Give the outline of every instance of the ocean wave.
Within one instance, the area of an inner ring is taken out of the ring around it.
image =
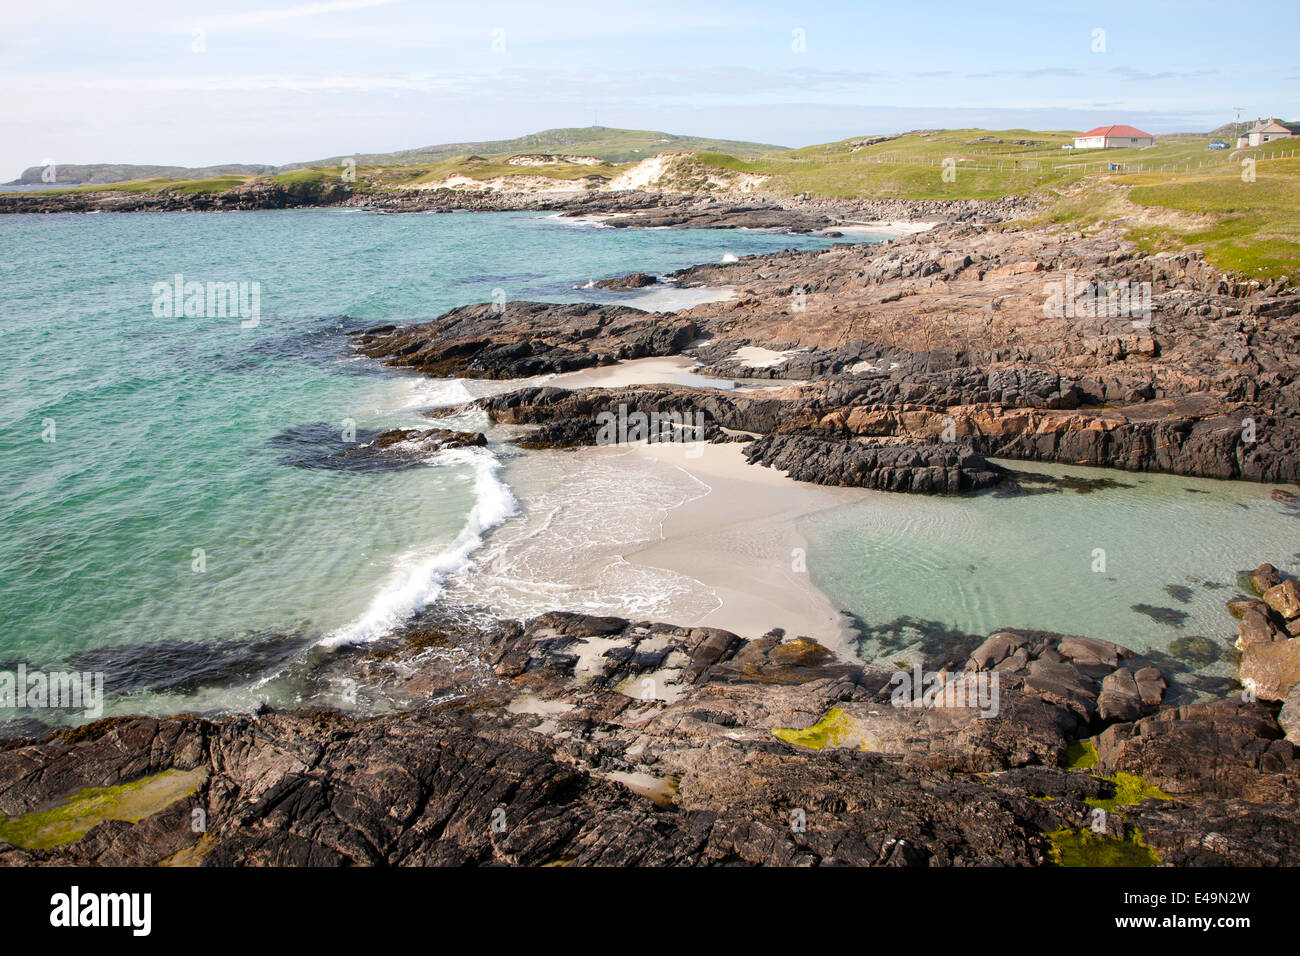
[[[439,454],[428,463],[438,466],[467,463],[474,470],[475,502],[460,533],[450,546],[435,553],[411,552],[399,558],[395,569],[366,610],[358,619],[326,636],[319,643],[325,647],[371,642],[385,635],[439,597],[448,576],[471,567],[474,553],[482,546],[486,533],[518,512],[518,503],[510,489],[497,475],[501,461],[490,452],[479,449],[454,449]]]

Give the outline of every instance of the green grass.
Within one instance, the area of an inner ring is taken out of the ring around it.
[[[234,176],[224,176],[207,179],[174,181],[165,186],[165,191],[187,195],[224,192],[249,182],[252,177]]]
[[[1209,259],[1221,268],[1259,278],[1272,278],[1284,275],[1297,280],[1300,263],[1300,156],[1292,158],[1257,160],[1254,182],[1243,182],[1241,166],[1202,171],[1161,179],[1149,174],[1124,177],[1133,184],[1127,196],[1135,204],[1196,214],[1210,221],[1201,227],[1182,228],[1172,225],[1137,230],[1139,246],[1149,252],[1192,246],[1200,247]]]
[[[343,166],[333,168],[320,168],[316,167],[300,169],[274,175],[270,179],[279,184],[287,186],[306,184],[322,184],[334,182],[342,182]]]
[[[494,159],[471,155],[466,155],[420,166],[390,170],[398,182],[407,185],[436,183],[454,175],[482,181],[509,176],[524,176],[560,180],[576,181],[595,176],[609,180],[631,164],[600,163],[594,165],[562,162],[537,166],[512,165],[500,158]],[[379,171],[378,178],[384,179],[389,170]]]
[[[1239,151],[1219,151],[1206,156],[1187,143],[1158,147],[1142,163],[1146,170],[1086,176],[1060,189],[1050,189],[1038,195],[1049,207],[1038,219],[1085,230],[1115,222],[1144,252],[1179,251],[1196,247],[1215,267],[1249,278],[1267,280],[1285,276],[1294,283],[1300,275],[1300,140],[1291,139]],[[1255,181],[1243,183],[1241,159],[1255,158]]]
[[[1059,189],[1089,177],[1122,175],[1139,167],[1158,176],[1173,175],[1177,169],[1204,169],[1209,164],[1228,165],[1227,153],[1208,151],[1209,137],[1181,136],[1159,138],[1156,146],[1140,149],[1073,151],[1061,149],[1074,141],[1072,132],[1052,131],[963,129],[912,133],[857,148],[853,139],[749,159],[712,152],[698,153],[698,161],[717,167],[772,177],[774,190],[793,194],[806,192],[825,198],[987,199],[1013,195],[1033,195],[1047,189]],[[951,163],[952,174],[944,181],[945,163]],[[1120,164],[1122,170],[1110,171],[1110,164]]]
[[[1032,191],[1047,183],[1062,183],[1085,174],[1082,170],[1055,168],[1072,160],[1059,147],[1072,141],[1072,133],[969,129],[913,133],[859,148],[855,139],[813,146],[748,160],[716,153],[700,153],[699,161],[716,167],[772,177],[768,187],[787,194],[809,193],[822,198],[990,199]],[[952,175],[944,180],[945,162],[951,161]]]
[[[188,195],[224,192],[246,183],[255,178],[250,176],[230,175],[203,179],[181,180],[162,178],[143,179],[102,185],[85,185],[62,190],[52,190],[48,193],[75,193],[122,192],[135,194],[154,193],[176,193]]]

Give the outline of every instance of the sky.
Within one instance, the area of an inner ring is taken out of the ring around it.
[[[909,0],[781,3],[686,0],[580,3],[563,0],[318,0],[234,0],[222,3],[153,0],[8,0],[0,17],[0,182],[33,165],[108,162],[196,166],[235,162],[279,164],[361,152],[380,152],[448,142],[509,138],[552,127],[603,125],[800,146],[858,136],[940,127],[1075,129],[1125,122],[1155,133],[1208,130],[1242,115],[1300,118],[1300,19],[1296,0],[1252,0],[1247,4],[1094,0],[1088,3]]]

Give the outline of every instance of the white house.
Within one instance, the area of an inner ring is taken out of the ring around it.
[[[1239,137],[1237,143],[1237,147],[1252,146],[1258,146],[1273,140],[1300,136],[1300,123],[1284,123],[1271,116],[1268,120],[1258,119],[1256,124]]]
[[[1155,136],[1127,125],[1111,125],[1093,129],[1074,138],[1074,148],[1082,149],[1120,148],[1149,146],[1154,144]]]

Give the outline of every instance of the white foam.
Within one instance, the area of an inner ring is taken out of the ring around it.
[[[430,463],[435,465],[470,464],[474,470],[476,502],[458,536],[450,546],[434,553],[412,552],[401,557],[389,579],[380,589],[360,618],[326,636],[320,643],[326,647],[372,641],[388,633],[415,613],[437,599],[448,576],[472,566],[474,553],[484,542],[485,534],[517,512],[518,504],[510,490],[496,475],[501,462],[491,453],[481,449],[455,449],[439,453]]]
[[[402,404],[402,408],[421,407],[429,407],[433,408],[457,405],[472,401],[475,397],[470,391],[463,379],[434,379],[423,378],[412,380],[411,391]]]

